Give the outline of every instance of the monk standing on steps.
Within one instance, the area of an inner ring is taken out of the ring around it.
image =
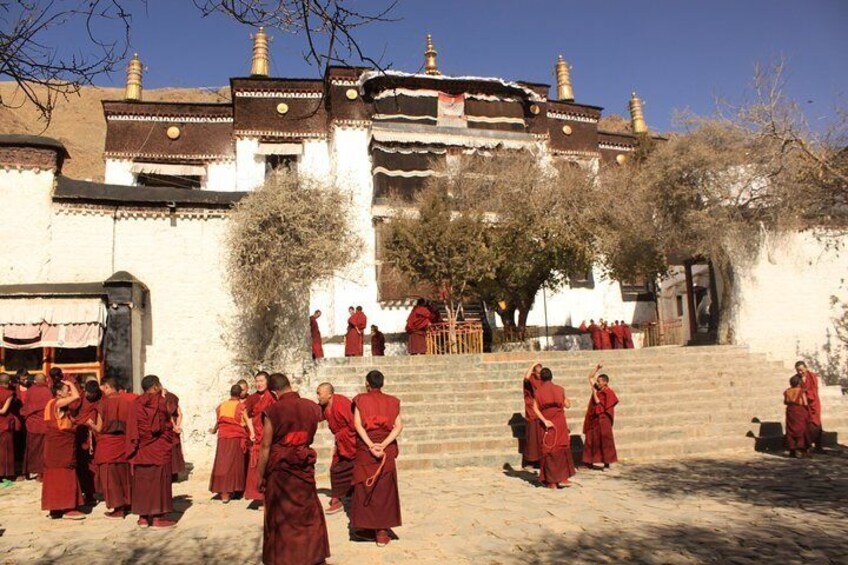
[[[300,398],[297,393],[292,391],[287,377],[279,372],[270,376],[270,386],[280,399],[265,411],[264,429],[259,458],[260,488],[265,493],[266,507],[264,520],[263,561],[264,565],[315,565],[323,563],[330,555],[325,518],[318,498],[315,477],[316,452],[311,447],[321,416],[321,409],[314,401]]]
[[[324,356],[321,333],[317,321],[321,314],[321,310],[316,310],[310,317],[310,325],[311,343],[312,359],[315,360],[323,358]]]
[[[43,418],[47,427],[44,442],[43,477],[42,486],[42,510],[49,510],[51,518],[62,518],[79,520],[86,518],[77,508],[83,504],[82,494],[76,471],[76,425],[69,413],[69,406],[80,399],[79,390],[68,379],[53,383],[53,392],[55,397],[48,401],[43,413]]]
[[[354,422],[358,437],[353,474],[354,491],[351,503],[351,526],[355,539],[373,541],[382,548],[390,542],[389,529],[401,525],[401,513],[397,481],[396,460],[399,451],[396,440],[403,428],[400,411],[400,400],[382,392],[384,377],[380,371],[372,370],[366,376],[366,393],[357,395],[354,399]]]
[[[255,392],[249,396],[245,402],[245,408],[247,415],[251,420],[255,438],[251,446],[249,454],[244,497],[250,500],[257,501],[260,505],[265,498],[258,488],[260,481],[258,470],[259,452],[263,434],[263,412],[277,400],[268,388],[268,373],[264,371],[258,371],[254,378]]]
[[[327,514],[337,513],[343,509],[342,499],[349,496],[352,486],[354,459],[356,452],[356,431],[354,421],[353,409],[351,401],[343,395],[335,394],[333,386],[329,383],[323,383],[318,386],[317,391],[318,402],[323,407],[323,417],[327,420],[330,431],[333,433],[335,441],[333,457],[330,469],[331,491],[331,500],[325,512]]]
[[[92,426],[97,433],[97,440],[95,448],[94,462],[97,467],[96,477],[99,484],[98,492],[103,495],[107,508],[113,509],[105,514],[107,518],[123,519],[131,506],[131,475],[125,452],[127,443],[126,435],[130,414],[135,408],[133,399],[119,392],[117,382],[113,377],[106,377],[101,383],[102,396],[100,409]]]
[[[538,420],[544,425],[545,431],[542,441],[542,449],[539,478],[541,482],[549,488],[556,488],[561,485],[570,486],[568,479],[576,473],[570,446],[570,434],[565,414],[565,409],[570,408],[571,403],[567,397],[563,388],[552,382],[553,376],[550,368],[543,368],[540,373],[541,383],[536,391],[533,408]]]
[[[407,320],[405,329],[408,335],[408,351],[409,355],[427,354],[427,342],[426,338],[427,330],[431,323],[431,319],[432,314],[424,298],[419,298],[415,306],[409,315]]]
[[[44,435],[47,430],[46,423],[44,419],[44,409],[52,398],[52,393],[47,384],[47,378],[43,373],[39,373],[34,376],[33,385],[26,390],[26,398],[21,409],[21,416],[25,418],[26,432],[26,447],[23,474],[27,477],[34,474],[40,479],[43,468],[44,446]]]
[[[385,335],[379,330],[378,326],[371,324],[371,353],[372,357],[381,356],[385,356]]]
[[[132,476],[132,511],[139,515],[138,525],[144,527],[150,525],[155,528],[173,527],[177,522],[165,518],[166,514],[173,511],[172,485],[173,423],[163,395],[163,389],[158,376],[152,375],[143,377],[141,385],[144,392],[135,399],[128,423],[127,437]]]
[[[539,363],[533,363],[525,374],[522,385],[524,398],[525,412],[525,437],[522,460],[522,469],[538,464],[541,459],[541,443],[543,431],[540,427],[539,421],[533,408],[536,391],[541,383],[540,374],[543,366]]]
[[[809,438],[811,445],[814,445],[817,452],[822,452],[821,438],[822,434],[822,424],[821,415],[822,411],[819,393],[819,378],[817,374],[809,370],[804,361],[799,361],[795,363],[796,374],[802,378],[802,387],[805,392],[807,399],[807,406],[809,414]]]
[[[246,481],[246,453],[248,449],[248,440],[255,441],[255,435],[252,430],[252,424],[246,413],[244,404],[240,399],[242,388],[238,383],[230,388],[230,399],[220,404],[216,410],[216,424],[209,432],[218,434],[216,453],[210,480],[209,490],[214,493],[219,494],[221,502],[228,503],[234,494],[244,492]]]
[[[15,399],[13,390],[10,388],[11,384],[11,378],[9,374],[5,373],[0,373],[0,480],[9,479],[13,480],[17,474],[15,467],[14,439],[15,419],[13,412],[12,405]]]
[[[367,326],[367,318],[364,313],[361,306],[357,306],[356,309],[350,306],[349,311],[348,327],[345,342],[345,356],[363,356],[364,350],[364,332]]]
[[[609,468],[610,464],[618,462],[613,434],[613,427],[615,415],[615,407],[619,402],[617,397],[609,386],[609,377],[605,374],[598,375],[596,383],[594,377],[602,367],[602,364],[598,364],[588,377],[592,395],[590,398],[584,422],[583,430],[585,438],[582,461],[589,467],[595,469],[595,464],[603,464],[604,468]]]

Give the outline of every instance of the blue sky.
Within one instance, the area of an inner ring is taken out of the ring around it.
[[[576,101],[603,106],[608,113],[626,114],[629,92],[635,89],[646,102],[646,116],[652,128],[671,130],[673,109],[689,108],[699,113],[711,113],[715,94],[738,98],[750,81],[754,64],[785,56],[789,63],[787,92],[803,104],[814,124],[831,112],[835,103],[848,97],[848,0],[714,0],[697,2],[680,0],[575,2],[564,0],[402,0],[394,13],[401,21],[361,29],[361,43],[370,54],[400,70],[415,71],[422,66],[425,34],[432,33],[439,56],[440,69],[445,73],[496,76],[510,79],[554,83],[553,67],[557,54],[563,54],[571,65]],[[220,17],[201,18],[190,0],[148,0],[147,12],[135,13],[132,46],[146,64],[145,87],[227,85],[229,77],[248,75],[250,63],[250,29]],[[272,74],[277,76],[314,77],[321,72],[303,61],[304,38],[273,31]],[[124,76],[119,74],[101,79],[103,85],[123,85]],[[364,7],[385,5],[383,1],[354,0]]]

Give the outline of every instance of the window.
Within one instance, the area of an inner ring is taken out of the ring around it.
[[[44,349],[40,348],[19,350],[6,348],[0,348],[0,353],[2,353],[2,363],[0,363],[2,370],[8,373],[13,373],[21,369],[25,369],[31,372],[38,372],[42,370],[44,354]]]
[[[137,185],[151,187],[167,187],[185,189],[201,189],[202,177],[197,175],[170,175],[150,173],[139,173],[136,178]]]
[[[682,317],[683,315],[683,295],[677,295],[676,298],[676,309],[677,317]]]
[[[54,354],[53,363],[58,365],[71,364],[98,363],[98,349],[95,345],[89,347],[72,349],[66,348],[54,348]]]
[[[297,170],[297,155],[281,155],[275,154],[273,155],[267,155],[265,161],[265,173],[266,177],[274,171],[281,169],[285,169],[296,174]]]

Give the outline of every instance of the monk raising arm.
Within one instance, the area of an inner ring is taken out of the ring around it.
[[[55,404],[55,408],[62,408],[67,406],[80,399],[79,389],[67,380],[62,381],[67,385],[70,390],[69,396],[62,398],[57,398]]]
[[[266,469],[270,455],[270,450],[274,433],[272,423],[270,418],[264,418],[263,436],[260,444],[257,468],[259,479],[258,490],[263,493],[265,490],[266,476],[265,478]]]
[[[592,393],[595,403],[600,403],[599,399],[597,395],[597,389],[595,386],[595,381],[593,380],[596,374],[602,369],[603,365],[602,363],[598,363],[588,376],[588,379]]]

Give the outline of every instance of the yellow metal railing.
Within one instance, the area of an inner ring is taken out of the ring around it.
[[[463,354],[483,353],[483,330],[481,322],[457,322],[453,327],[453,331],[448,323],[433,324],[428,327],[426,336],[427,342],[427,355]]]
[[[681,320],[667,320],[643,325],[643,334],[644,336],[643,347],[648,347],[668,345],[684,345],[686,342],[683,329],[683,324]]]

